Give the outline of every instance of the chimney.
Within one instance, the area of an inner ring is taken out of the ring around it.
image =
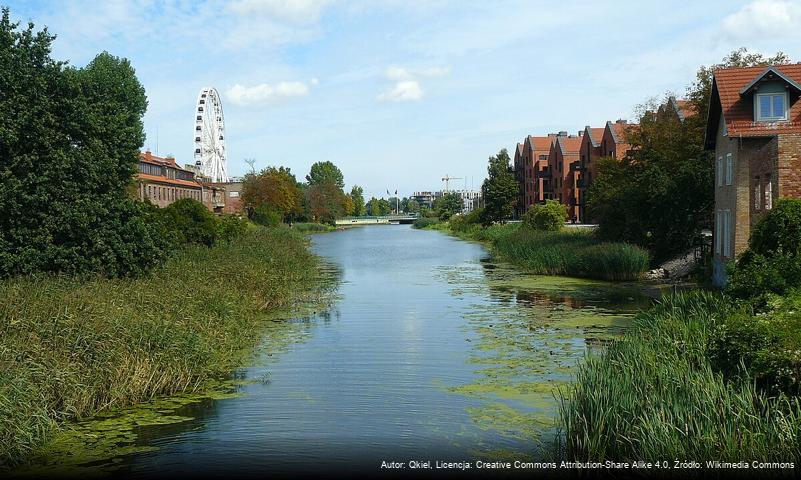
[[[561,131],[556,135],[560,137],[564,137],[568,136],[568,132],[566,131]]]
[[[578,137],[582,137],[584,133],[584,130],[579,130],[578,133]]]
[[[548,138],[554,138],[558,135],[555,133],[548,133]]]
[[[625,125],[627,124],[627,120],[623,119],[620,119],[616,120],[617,125],[618,124]]]

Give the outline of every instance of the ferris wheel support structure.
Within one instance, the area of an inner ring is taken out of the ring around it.
[[[198,94],[195,112],[194,153],[195,164],[203,175],[213,182],[229,182],[229,177],[227,171],[227,159],[225,145],[225,131],[223,110],[219,94],[214,87],[203,87]]]

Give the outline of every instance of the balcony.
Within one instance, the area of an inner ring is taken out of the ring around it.
[[[586,167],[582,165],[580,161],[575,161],[570,164],[570,171],[573,172],[582,172],[586,171]]]
[[[550,178],[552,177],[552,173],[549,167],[537,172],[537,178]]]

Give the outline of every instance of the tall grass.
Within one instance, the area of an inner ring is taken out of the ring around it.
[[[311,223],[302,222],[298,223],[294,223],[292,227],[298,231],[304,233],[316,233],[329,232],[335,230],[335,227],[326,224],[316,223]]]
[[[791,461],[801,459],[801,410],[797,401],[782,397],[768,397],[756,389],[752,381],[743,378],[727,381],[711,367],[706,348],[714,325],[729,314],[729,306],[723,298],[703,291],[665,297],[660,305],[638,315],[632,330],[601,354],[591,354],[579,369],[574,383],[561,393],[561,416],[565,431],[563,454],[570,459],[586,461],[591,460],[709,459],[738,462],[742,460]]]
[[[241,363],[259,337],[259,323],[265,320],[263,311],[282,307],[311,289],[317,278],[317,259],[307,249],[303,236],[289,229],[254,229],[238,240],[211,248],[190,246],[173,257],[166,266],[147,277],[135,279],[77,278],[40,275],[0,281],[0,466],[19,461],[62,421],[88,416],[96,412],[149,400],[156,396],[196,390],[209,379],[224,376]]]

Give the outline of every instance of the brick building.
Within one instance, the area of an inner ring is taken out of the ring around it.
[[[531,205],[543,202],[548,192],[546,187],[548,183],[547,171],[550,148],[557,135],[551,134],[545,136],[527,136],[522,143],[518,143],[515,155],[515,171],[520,187],[518,210],[521,215],[526,212]]]
[[[147,151],[140,154],[138,167],[136,193],[140,200],[148,200],[155,205],[163,208],[182,198],[191,198],[204,204],[211,212],[221,213],[225,204],[225,186],[211,184],[201,177],[191,168],[181,168],[173,157],[159,157]]]
[[[570,220],[578,216],[578,211],[576,203],[578,174],[577,169],[579,162],[579,154],[583,133],[577,136],[569,135],[564,131],[557,134],[549,152],[548,161],[548,173],[550,177],[546,187],[550,192],[550,198],[557,200],[568,207],[568,216]]]
[[[618,159],[623,159],[631,148],[631,146],[627,139],[627,136],[631,129],[638,127],[636,124],[630,124],[625,120],[620,119],[614,122],[607,121],[601,140],[601,157],[610,157]]]
[[[578,193],[576,199],[576,204],[578,212],[578,218],[580,222],[587,223],[591,220],[587,218],[586,211],[586,204],[585,200],[587,190],[597,176],[599,159],[602,158],[601,150],[601,143],[605,128],[603,127],[594,128],[586,126],[581,137],[581,143],[579,151],[579,174],[577,182]]]
[[[752,226],[767,211],[771,209],[776,197],[801,197],[801,101],[801,64],[764,67],[717,69],[714,74],[705,142],[706,148],[715,150],[715,201],[713,246],[713,282],[721,286],[726,283],[725,263],[733,259],[747,247]]]

